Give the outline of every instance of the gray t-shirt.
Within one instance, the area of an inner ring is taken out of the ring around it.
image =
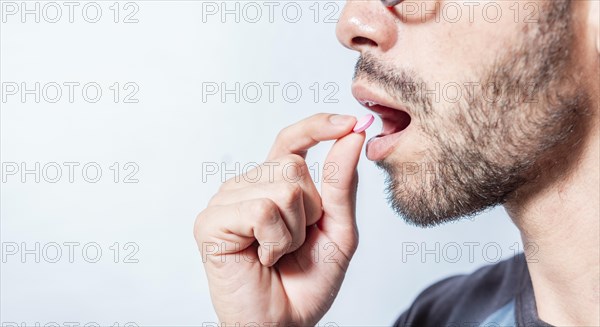
[[[409,309],[403,313],[395,323],[396,327],[423,327],[427,326],[466,327],[484,326],[489,327],[520,326],[551,326],[538,318],[533,290],[525,257],[522,253],[496,264],[483,267],[471,274],[451,277],[438,282],[424,290],[415,300]]]

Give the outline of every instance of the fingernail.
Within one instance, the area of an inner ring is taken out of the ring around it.
[[[342,115],[336,114],[329,117],[330,122],[335,125],[348,125],[350,122],[354,122],[355,118],[355,117],[348,115]]]

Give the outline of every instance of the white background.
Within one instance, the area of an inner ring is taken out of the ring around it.
[[[203,180],[202,163],[224,163],[228,169],[263,160],[278,130],[317,111],[362,115],[366,112],[349,94],[356,54],[340,46],[335,37],[335,23],[325,22],[327,13],[335,13],[330,21],[335,22],[344,2],[300,1],[283,13],[285,2],[275,2],[272,23],[264,2],[239,3],[239,24],[232,14],[207,16],[207,4],[200,1],[134,1],[127,9],[122,1],[116,24],[113,1],[97,1],[103,13],[97,24],[85,21],[96,16],[92,7],[86,17],[81,11],[86,2],[77,2],[71,24],[67,6],[57,1],[64,13],[57,23],[47,22],[57,16],[47,2],[27,2],[30,9],[40,4],[40,23],[31,15],[6,15],[7,1],[3,1],[0,37],[0,79],[3,83],[1,109],[1,160],[4,165],[1,188],[1,237],[2,245],[0,319],[3,324],[94,323],[105,325],[134,323],[140,326],[191,326],[216,322],[200,257],[192,233],[193,221],[222,181],[219,173]],[[511,256],[518,247],[519,234],[502,209],[492,210],[474,219],[426,230],[408,226],[386,206],[382,172],[363,156],[358,169],[361,176],[357,210],[361,241],[341,291],[322,323],[342,325],[390,325],[424,287],[451,274],[470,272],[483,264],[497,262],[499,257]],[[277,82],[272,103],[264,86],[261,100],[253,104],[242,95],[238,104],[231,94],[222,102],[220,94],[203,98],[203,83],[226,83],[230,89],[235,84]],[[34,88],[36,81],[42,87],[51,83],[78,82],[71,104],[65,87],[58,103],[49,103],[42,93],[38,104],[33,95],[8,94],[10,84]],[[12,163],[31,169],[54,162],[63,167],[61,180],[51,184],[55,169],[37,174],[6,174]],[[102,96],[96,104],[87,101],[81,96],[82,85],[93,82],[101,86]],[[81,176],[85,163],[96,163],[103,169],[99,182],[91,183]],[[282,85],[296,82],[303,91],[296,103],[282,97]],[[331,144],[320,144],[308,157],[309,165],[321,163]],[[125,103],[123,85],[129,81],[138,86],[137,103]],[[103,252],[96,264],[85,261],[96,256],[91,249],[85,257],[80,250],[95,241]],[[406,244],[415,244],[433,251],[407,255]],[[24,247],[34,249],[39,242],[39,263],[31,253],[21,257]],[[71,184],[65,162],[78,162]],[[121,90],[116,104],[109,86],[120,82]],[[78,242],[72,263],[65,242]],[[327,104],[325,83],[338,86]],[[135,166],[137,183],[122,183]],[[51,247],[56,242],[63,252],[57,263]],[[471,259],[465,242],[478,242]],[[320,89],[316,102],[310,86],[318,82]],[[119,182],[114,181],[113,163],[119,163]],[[381,123],[377,120],[367,136],[376,135]],[[133,23],[122,22],[137,7]],[[256,6],[263,10],[257,23],[248,22],[256,17]],[[298,6],[302,11],[298,22],[292,23]],[[114,243],[119,242],[119,256],[115,259]],[[462,253],[455,261],[457,243]],[[136,251],[128,261],[123,257]],[[124,249],[126,243],[136,246]]]

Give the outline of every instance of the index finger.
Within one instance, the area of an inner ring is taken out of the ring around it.
[[[267,161],[275,159],[288,154],[296,154],[305,158],[308,149],[323,141],[338,139],[350,133],[357,121],[355,117],[346,115],[320,113],[309,117],[285,128],[279,133],[267,157]]]

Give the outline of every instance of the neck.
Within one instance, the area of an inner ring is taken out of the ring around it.
[[[560,172],[547,172],[533,185],[527,185],[520,189],[506,204],[507,211],[521,232],[540,319],[557,326],[593,326],[600,325],[599,266],[600,249],[599,202],[600,195],[599,186],[599,134],[597,125],[587,131],[586,142],[580,142],[578,151],[566,152],[560,160],[574,161],[568,170]]]

